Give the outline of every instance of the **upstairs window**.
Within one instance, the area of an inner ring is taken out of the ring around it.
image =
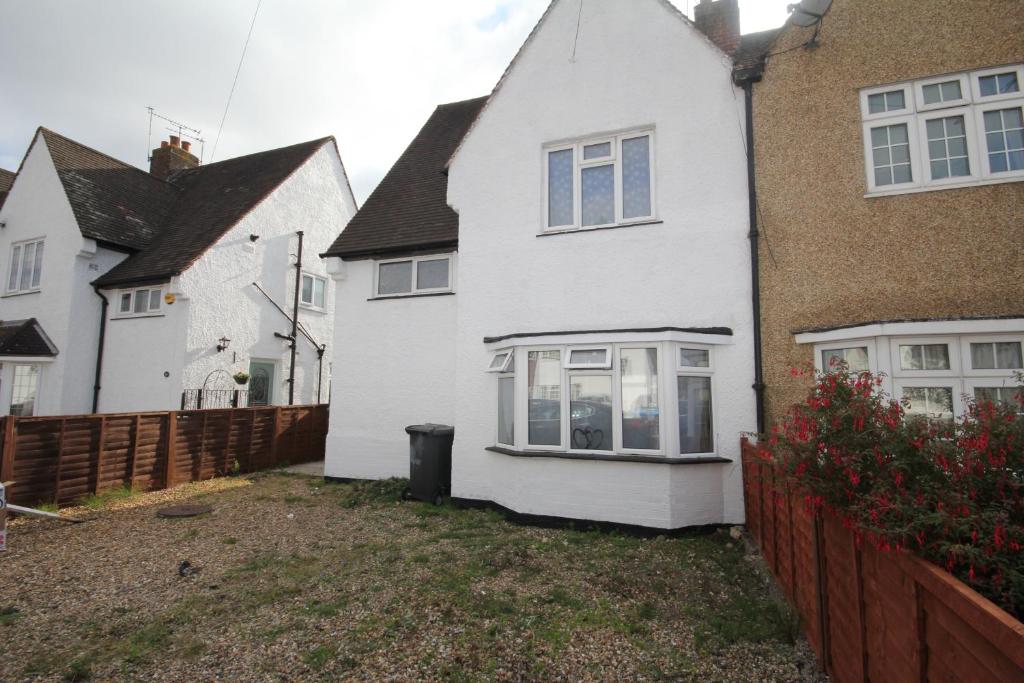
[[[376,262],[376,277],[375,296],[382,297],[450,292],[452,278],[451,267],[452,258],[448,255],[433,255]]]
[[[158,287],[145,287],[129,290],[120,291],[117,317],[147,316],[159,313],[163,296],[162,289]]]
[[[303,273],[301,277],[300,298],[300,303],[304,306],[323,310],[325,306],[326,279],[322,277],[310,274]]]
[[[1019,65],[925,79],[913,82],[863,90],[860,95],[868,189],[869,194],[886,194],[1024,179],[1024,95],[1021,91],[1024,69]]]
[[[25,293],[39,290],[41,283],[42,262],[44,247],[43,239],[12,244],[7,287],[7,294]]]
[[[606,227],[654,218],[653,131],[648,130],[580,141],[549,147],[545,149],[545,230],[559,230]]]

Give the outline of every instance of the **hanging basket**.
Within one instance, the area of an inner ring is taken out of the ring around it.
[[[242,372],[238,372],[232,376],[237,385],[245,385],[249,381],[250,377],[249,373]]]

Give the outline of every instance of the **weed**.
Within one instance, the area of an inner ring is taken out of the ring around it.
[[[77,683],[90,680],[92,676],[92,661],[90,657],[80,657],[72,661],[62,676],[62,680],[68,683]]]
[[[19,610],[13,606],[4,606],[0,608],[0,626],[6,626],[12,624],[22,616]]]
[[[303,661],[309,668],[317,670],[322,669],[326,663],[336,655],[336,650],[332,647],[321,645],[303,655]]]
[[[238,539],[237,539],[233,537],[225,537],[222,542],[226,545],[234,545],[238,543]]]
[[[94,510],[102,510],[114,503],[125,501],[141,494],[130,487],[124,486],[111,489],[98,493],[90,494],[79,500],[80,504]]]

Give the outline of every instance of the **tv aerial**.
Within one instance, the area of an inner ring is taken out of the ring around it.
[[[202,163],[205,149],[205,139],[201,137],[201,130],[190,127],[185,124],[167,117],[155,111],[153,106],[146,107],[149,114],[149,134],[147,150],[147,162],[152,160],[150,153],[153,148],[152,141],[152,129],[154,117],[159,119],[169,124],[164,129],[176,135],[181,139],[188,139],[199,143],[200,147],[200,163]]]

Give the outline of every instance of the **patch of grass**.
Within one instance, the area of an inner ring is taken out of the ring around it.
[[[238,543],[238,539],[233,537],[227,537],[222,540],[222,542],[226,545],[234,545]]]
[[[316,670],[321,670],[336,654],[336,650],[331,646],[321,645],[308,652],[303,655],[303,662],[310,668]]]
[[[305,497],[296,495],[289,494],[284,496],[283,501],[286,504],[290,505],[300,503],[305,501],[307,499]]]
[[[80,504],[94,510],[102,510],[114,503],[128,500],[141,494],[141,492],[136,491],[129,487],[118,487],[101,492],[88,495],[79,500]]]
[[[549,592],[545,599],[546,604],[559,606],[575,610],[583,608],[583,601],[574,596],[563,586],[555,585]]]
[[[36,506],[35,505],[35,509],[45,512],[55,513],[59,513],[59,506],[55,503],[44,503]]]
[[[199,530],[196,528],[191,528],[183,535],[182,540],[185,541],[195,540],[199,535]]]
[[[348,602],[346,598],[340,598],[329,602],[314,601],[308,602],[304,609],[306,613],[316,616],[326,618],[336,617]]]
[[[19,610],[13,606],[4,606],[0,608],[0,626],[6,626],[15,623],[22,616]]]
[[[362,481],[338,484],[328,484],[323,487],[324,493],[333,496],[343,508],[350,509],[365,506],[374,506],[395,503],[401,500],[402,493],[408,485],[408,479],[392,478],[383,480],[369,481]]]
[[[92,659],[89,657],[80,657],[72,661],[62,675],[62,680],[66,683],[78,683],[90,680],[92,676]]]
[[[127,662],[137,663],[146,660],[153,652],[165,650],[170,644],[172,632],[169,625],[160,620],[145,625],[127,638],[126,642],[122,643],[121,654]]]

